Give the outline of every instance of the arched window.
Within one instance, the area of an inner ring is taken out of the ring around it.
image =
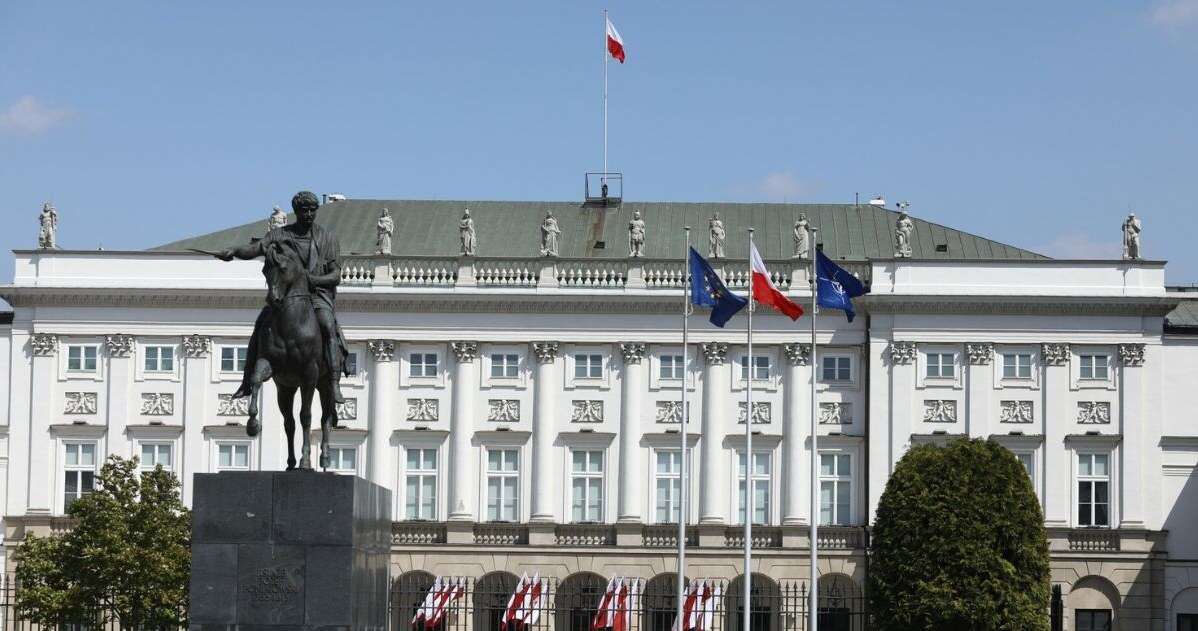
[[[818,622],[820,631],[858,631],[865,628],[865,615],[864,604],[860,588],[849,576],[839,573],[832,573],[819,576],[818,608]]]
[[[646,583],[642,598],[642,631],[671,631],[676,614],[677,592],[678,586],[676,573],[663,573],[655,576]]]
[[[755,630],[768,629],[772,631],[781,631],[781,606],[782,602],[781,591],[777,583],[768,577],[754,572],[750,585],[750,606],[751,628]],[[724,597],[726,622],[724,631],[743,631],[743,616],[744,578],[742,574],[730,582],[726,589]]]
[[[1092,575],[1082,578],[1074,585],[1066,599],[1066,604],[1072,616],[1074,629],[1078,631],[1110,631],[1117,628],[1119,617],[1119,605],[1121,601],[1118,591],[1112,583],[1104,577]]]
[[[435,577],[428,572],[416,570],[407,572],[399,576],[393,583],[391,591],[391,629],[398,631],[413,628],[411,622],[417,609],[423,602],[428,591],[435,582]],[[421,624],[420,629],[425,628]]]
[[[519,580],[517,576],[508,572],[499,571],[486,574],[475,583],[473,604],[474,610],[473,631],[501,631],[500,621],[502,616]]]
[[[596,613],[598,605],[605,591],[608,580],[599,575],[591,572],[581,572],[570,575],[560,583],[554,600],[555,612],[555,631],[588,631]]]

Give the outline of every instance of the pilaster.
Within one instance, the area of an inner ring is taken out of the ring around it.
[[[641,522],[645,487],[642,476],[640,441],[643,425],[641,414],[644,407],[642,398],[645,389],[645,364],[646,344],[633,342],[621,344],[623,366],[620,426],[619,435],[619,477],[618,522]]]
[[[728,507],[725,499],[729,479],[728,464],[723,456],[720,438],[724,434],[727,423],[727,413],[730,403],[730,377],[727,365],[727,344],[722,342],[710,342],[700,345],[706,361],[703,384],[702,437],[700,441],[701,457],[698,467],[700,474],[700,501],[699,506],[700,524],[725,524],[728,520],[726,513]],[[701,541],[704,536],[701,529],[700,534]]]
[[[211,339],[197,334],[183,337],[183,386],[181,407],[183,430],[183,436],[178,470],[186,473],[181,478],[183,502],[191,507],[193,496],[192,476],[196,473],[211,471],[205,460],[205,440],[203,432],[207,402],[205,397],[214,396],[207,387]]]
[[[993,433],[990,422],[994,407],[992,403],[994,345],[990,343],[966,343],[965,372],[966,401],[965,410],[966,429],[968,436],[974,438],[986,438]]]
[[[1070,409],[1069,369],[1067,363],[1067,348],[1061,352],[1058,344],[1043,344],[1041,350],[1041,357],[1043,373],[1041,383],[1042,402],[1039,423],[1045,436],[1044,447],[1044,505],[1046,526],[1068,526],[1071,518],[1071,489],[1072,483],[1070,462],[1073,452],[1065,446],[1068,422],[1073,416]]]
[[[127,335],[115,334],[106,336],[104,347],[108,359],[107,382],[107,415],[108,453],[126,458],[130,457],[131,446],[126,431],[129,419],[134,417],[137,412],[130,409],[132,396],[133,364],[136,354],[134,337]]]
[[[476,459],[472,458],[471,439],[474,429],[474,393],[478,383],[478,343],[470,341],[459,341],[452,344],[455,363],[452,385],[448,469],[450,484],[448,500],[449,521],[473,522],[476,517],[477,492],[472,492],[477,484]]]
[[[810,382],[812,375],[811,344],[790,343],[783,346],[786,362],[783,382],[784,408],[782,451],[783,476],[782,493],[782,525],[803,525],[809,523],[810,488],[809,477],[811,453],[806,446],[810,436],[811,393]]]
[[[40,333],[33,335],[30,344],[33,353],[32,364],[30,415],[30,441],[27,514],[50,514],[53,508],[53,499],[51,490],[55,488],[54,455],[50,427],[57,412],[51,407],[55,401],[56,363],[59,358],[59,343],[56,335]]]
[[[1121,344],[1118,349],[1121,376],[1120,419],[1122,433],[1120,478],[1120,528],[1145,528],[1144,486],[1145,456],[1145,378],[1145,344]],[[1159,475],[1160,467],[1155,468]]]
[[[395,488],[394,477],[392,470],[393,460],[391,456],[390,441],[392,431],[391,414],[394,409],[393,395],[398,386],[398,370],[394,357],[394,342],[387,340],[371,340],[368,345],[372,359],[369,389],[368,436],[369,457],[367,461],[368,480],[385,488]]]
[[[560,385],[557,364],[559,349],[558,342],[536,342],[531,345],[536,364],[534,383],[534,406],[532,424],[533,441],[532,468],[531,473],[532,495],[530,522],[555,522],[554,499],[557,495],[552,459],[555,428],[554,420],[556,392]]]

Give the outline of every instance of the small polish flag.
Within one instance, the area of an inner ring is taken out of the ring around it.
[[[797,320],[803,313],[803,308],[789,299],[774,285],[755,245],[751,245],[752,291],[753,297],[757,302],[768,305],[782,313],[793,320]]]
[[[607,49],[610,54],[622,64],[625,60],[625,51],[623,41],[609,17],[606,21]]]

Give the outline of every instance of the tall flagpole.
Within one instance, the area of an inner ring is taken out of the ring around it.
[[[606,184],[606,180],[608,167],[608,149],[607,145],[608,133],[608,115],[607,111],[608,89],[608,60],[609,54],[607,40],[608,20],[606,8],[603,12],[604,20],[604,25],[603,29],[604,33],[603,46],[604,72],[603,95],[603,174],[601,177],[601,184]]]
[[[747,334],[746,386],[745,449],[745,507],[744,530],[744,567],[743,574],[744,582],[742,631],[750,631],[751,596],[751,565],[753,498],[751,486],[752,456],[752,410],[753,371],[754,367],[752,333],[752,317],[754,309],[753,296],[753,266],[752,259],[754,230],[751,226],[748,230],[748,252],[749,266]]]
[[[812,292],[811,313],[811,348],[810,363],[812,367],[811,374],[811,464],[810,551],[810,575],[811,584],[809,610],[809,631],[817,631],[818,623],[818,587],[817,550],[819,513],[818,509],[819,499],[819,455],[817,445],[818,430],[817,419],[817,396],[816,392],[817,376],[819,368],[817,351],[816,318],[818,311],[818,282],[816,262],[818,257],[816,246],[818,228],[810,227],[810,247],[811,261],[810,280]]]
[[[685,554],[687,514],[687,498],[689,487],[687,476],[687,378],[689,374],[688,325],[690,305],[688,293],[690,284],[693,280],[690,273],[690,227],[685,225],[686,249],[684,253],[683,280],[682,343],[683,355],[683,372],[681,384],[680,439],[680,464],[678,552],[676,619],[679,631],[685,630],[685,625],[682,621],[684,600]]]

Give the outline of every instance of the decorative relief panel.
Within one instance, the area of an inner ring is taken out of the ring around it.
[[[811,344],[795,343],[783,344],[783,350],[787,358],[791,365],[806,366],[810,364]]]
[[[1077,422],[1081,424],[1109,424],[1111,421],[1111,404],[1108,402],[1084,401],[1078,403],[1078,409]]]
[[[150,416],[168,416],[174,414],[174,395],[171,393],[141,393],[142,400],[140,414]]]
[[[1125,366],[1130,366],[1134,367],[1143,365],[1145,357],[1145,344],[1120,344],[1118,348],[1118,352],[1121,363]]]
[[[549,363],[554,361],[559,355],[559,344],[556,342],[536,342],[532,344],[533,352],[539,363]]]
[[[182,343],[185,356],[191,358],[203,358],[208,356],[212,345],[211,338],[197,334],[183,336]]]
[[[357,420],[357,398],[346,397],[344,402],[335,404],[336,413],[338,420]]]
[[[771,403],[767,402],[753,402],[752,424],[768,424],[771,420]],[[748,408],[746,402],[742,401],[738,403],[738,424],[745,424]]]
[[[34,333],[30,339],[30,345],[33,355],[38,356],[52,356],[57,352],[58,344],[58,339],[56,335],[47,333]]]
[[[851,403],[843,402],[821,402],[819,405],[819,424],[835,425],[852,424]]]
[[[458,362],[471,362],[478,358],[479,354],[479,347],[477,342],[467,341],[451,342],[451,348]]]
[[[1045,343],[1041,345],[1041,359],[1045,365],[1056,366],[1065,366],[1068,361],[1070,353],[1070,348],[1068,344]]]
[[[621,353],[626,364],[640,364],[646,356],[647,345],[643,343],[621,343]]]
[[[656,401],[656,423],[663,423],[680,424],[682,416],[682,405],[680,401]]]
[[[245,397],[234,399],[231,394],[220,394],[218,397],[218,403],[217,416],[248,416],[249,397]]]
[[[376,361],[381,362],[389,362],[394,360],[395,343],[390,340],[369,340],[367,343],[368,349]]]
[[[406,419],[409,421],[439,421],[439,400],[434,398],[409,398],[407,401],[407,414]]]
[[[913,342],[904,342],[900,341],[891,343],[889,352],[892,364],[899,365],[911,364],[916,360],[916,344]]]
[[[719,342],[708,342],[701,345],[705,359],[708,364],[722,364],[726,362],[728,346],[727,343]]]
[[[520,401],[509,399],[490,399],[488,402],[489,408],[488,421],[501,422],[518,422],[520,419]]]
[[[924,410],[923,419],[926,422],[943,423],[953,423],[957,421],[957,402],[954,400],[924,400]]]
[[[966,343],[966,351],[970,363],[974,365],[988,365],[992,363],[995,353],[994,344],[990,343]]]
[[[96,414],[98,407],[98,395],[94,392],[67,392],[65,395],[65,401],[64,414]]]
[[[576,423],[596,423],[604,421],[604,402],[601,400],[572,400],[572,413],[571,422]]]
[[[133,352],[135,348],[135,338],[129,335],[119,334],[114,334],[105,336],[105,344],[107,353],[110,357],[121,358],[129,357]]]
[[[1032,423],[1034,419],[1034,410],[1033,401],[1000,400],[1000,423],[1010,423],[1017,424]]]

